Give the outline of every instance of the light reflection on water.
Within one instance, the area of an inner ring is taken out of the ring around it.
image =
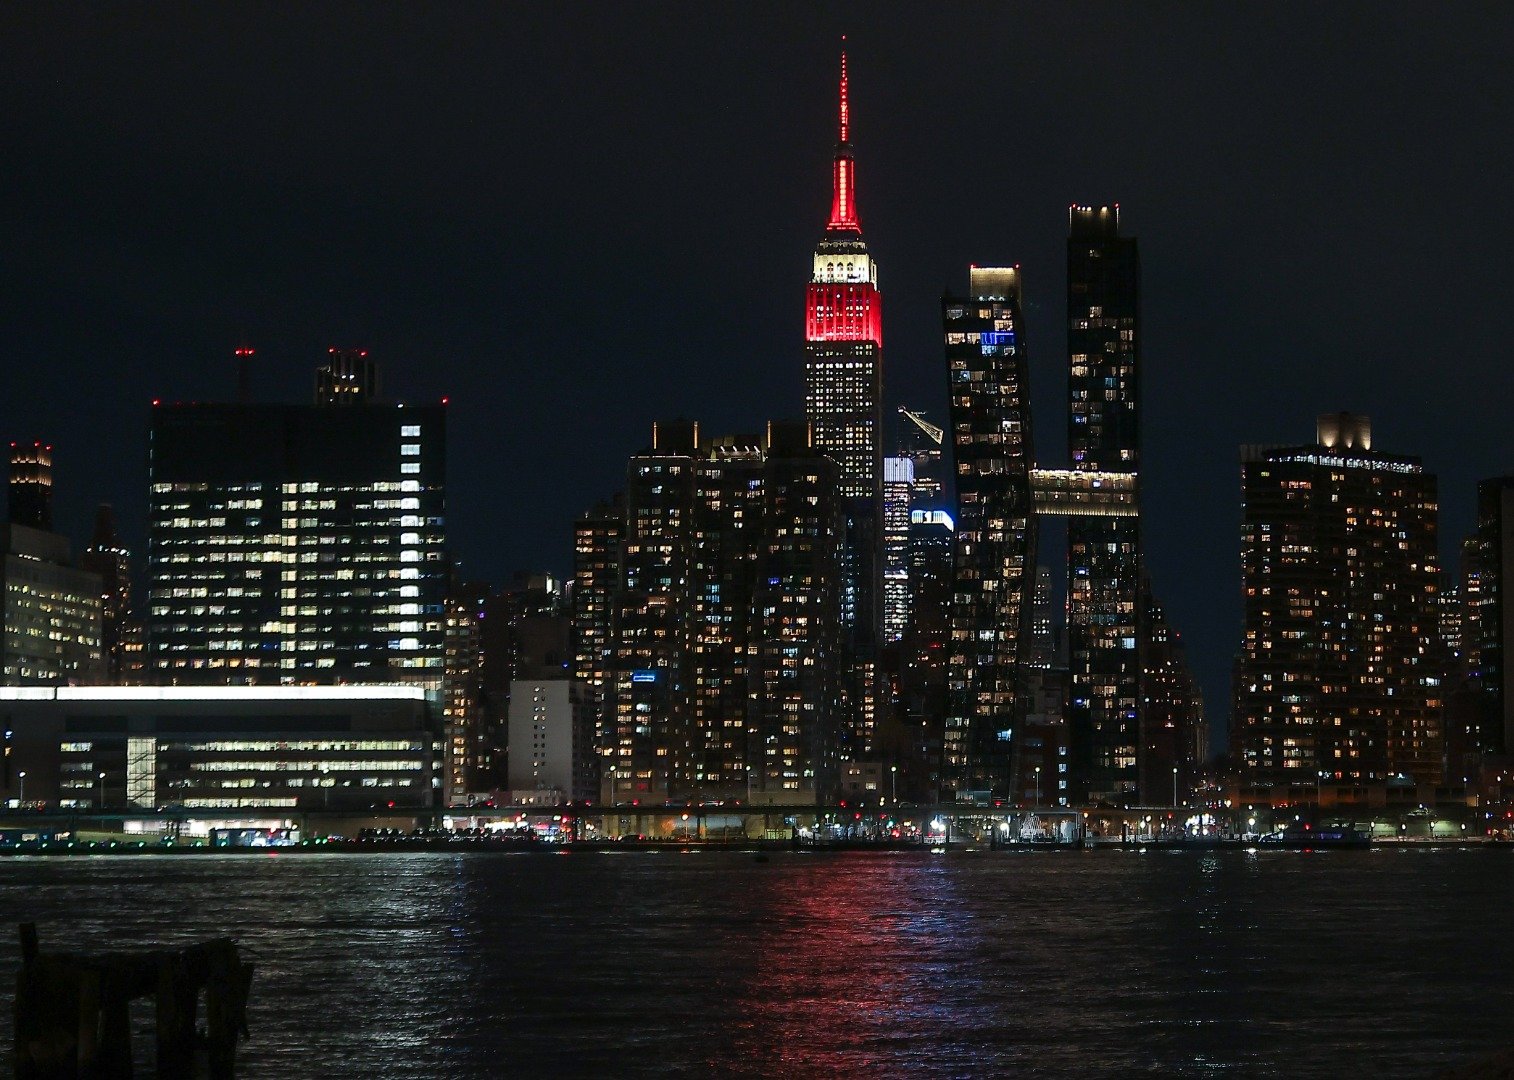
[[[0,860],[0,924],[38,920],[45,946],[122,947],[232,935],[258,963],[242,1074],[248,1077],[663,1076],[1334,1076],[1351,1069],[1383,1077],[1418,1077],[1496,1048],[1514,1016],[1513,948],[1502,928],[1514,873],[1508,852],[1363,852],[1314,853],[864,853],[751,855],[661,852],[643,854],[116,857]],[[16,935],[0,930],[0,1039],[7,1073]]]

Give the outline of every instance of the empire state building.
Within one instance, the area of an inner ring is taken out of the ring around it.
[[[841,616],[847,631],[848,666],[852,675],[850,718],[841,745],[842,756],[858,759],[873,751],[879,697],[878,650],[882,632],[881,300],[877,283],[877,269],[864,242],[856,209],[856,170],[851,141],[847,65],[842,53],[839,89],[839,135],[833,160],[831,209],[826,228],[814,252],[812,277],[806,291],[805,410],[815,448],[836,461],[845,522],[842,558]]]
[[[812,426],[815,445],[840,463],[841,491],[848,500],[863,500],[875,507],[879,501],[881,470],[881,299],[877,282],[877,269],[863,239],[856,209],[856,171],[851,141],[846,56],[842,54],[839,90],[839,137],[833,161],[833,194],[829,220],[814,253],[812,278],[807,290],[805,368],[805,416]]]

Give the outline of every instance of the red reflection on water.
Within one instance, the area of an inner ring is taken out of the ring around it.
[[[954,920],[938,903],[950,889],[945,875],[931,875],[934,886],[922,892],[918,856],[888,861],[837,854],[786,860],[758,879],[763,925],[753,937],[755,952],[751,981],[745,986],[732,1027],[738,1031],[733,1062],[757,1075],[835,1076],[864,1074],[886,1061],[897,1067],[904,1043],[923,1029],[950,1022],[940,979],[921,980],[921,951],[950,937]]]

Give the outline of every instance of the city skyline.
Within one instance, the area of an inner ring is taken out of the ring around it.
[[[1021,63],[993,76],[942,62],[946,45],[977,55],[954,13],[851,28],[821,12],[790,27],[729,16],[695,19],[704,48],[609,51],[592,41],[567,41],[589,86],[571,100],[545,92],[536,119],[489,118],[535,135],[536,157],[492,173],[509,181],[491,192],[486,168],[398,167],[376,149],[426,111],[413,103],[396,129],[327,94],[295,127],[295,147],[264,172],[279,103],[325,87],[312,55],[290,57],[296,89],[225,82],[238,143],[213,138],[208,106],[167,106],[105,48],[74,89],[42,90],[43,63],[78,30],[34,18],[37,50],[17,82],[77,115],[11,110],[26,163],[10,191],[20,277],[7,302],[14,390],[0,408],[7,437],[52,443],[61,482],[57,524],[82,548],[96,501],[116,504],[122,537],[140,559],[145,533],[146,452],[102,455],[101,440],[142,447],[151,398],[232,401],[238,382],[232,351],[245,337],[266,360],[254,372],[255,399],[302,399],[311,363],[331,345],[368,346],[399,398],[429,402],[453,395],[452,542],[468,575],[503,583],[514,569],[568,571],[573,517],[610,492],[650,421],[683,414],[719,433],[801,413],[793,293],[803,286],[834,129],[835,50],[846,31],[864,164],[868,238],[888,272],[890,342],[883,451],[893,451],[893,406],[904,402],[945,420],[938,296],[966,262],[1021,264],[1040,465],[1063,461],[1062,212],[1068,202],[1118,202],[1143,245],[1145,528],[1154,586],[1188,645],[1218,732],[1225,730],[1230,660],[1239,644],[1239,444],[1306,442],[1309,416],[1344,408],[1371,414],[1385,443],[1420,456],[1441,477],[1443,561],[1472,527],[1476,480],[1511,470],[1494,411],[1507,386],[1488,309],[1497,304],[1494,237],[1464,207],[1514,169],[1495,132],[1508,106],[1472,94],[1495,35],[1477,21],[1389,28],[1341,53],[1285,54],[1285,27],[1215,14],[1210,29],[1249,30],[1258,46],[1233,75],[1200,53],[1186,76],[1150,77],[1143,102],[1122,101],[1091,121],[1071,77],[1038,65],[1033,49],[1076,23],[1070,14],[997,15]],[[1434,63],[1439,42],[1467,61],[1467,74],[1436,68],[1443,100],[1466,94],[1454,137],[1429,130],[1447,104],[1380,94],[1379,62]],[[1139,72],[1193,47],[1202,28],[1139,20],[1108,16],[1131,50],[1113,69]],[[184,198],[169,208],[125,150],[151,148],[152,136],[102,94],[106,86],[184,135],[175,159],[152,163]],[[686,122],[636,142],[640,167],[608,117],[615,80],[627,80],[665,115],[676,101]],[[1288,140],[1283,118],[1313,102],[1345,143],[1326,147],[1321,126],[1273,163],[1240,128]],[[995,119],[1014,130],[1011,170],[945,151]],[[590,234],[605,266],[588,317],[558,299]],[[1223,125],[1162,119],[1207,81],[1236,113]],[[119,41],[167,49],[166,25],[119,15]],[[243,242],[260,235],[317,259],[296,273]],[[479,87],[409,72],[439,101],[460,108]],[[541,470],[511,470],[511,490],[500,492],[497,461],[538,455],[541,444],[555,449]],[[46,193],[35,182],[72,156],[94,165]],[[523,42],[556,39],[557,24],[524,17],[507,27]],[[369,77],[373,94],[413,98],[405,71]],[[1273,102],[1246,101],[1246,77],[1271,64]],[[1350,14],[1310,14],[1316,42],[1343,32]],[[563,438],[570,415],[596,417],[594,439]],[[665,37],[668,25],[630,18],[630,40]],[[1408,134],[1433,149],[1407,163],[1393,151]],[[183,34],[210,34],[230,17],[189,20]],[[351,158],[318,146],[319,135],[346,137]],[[312,197],[312,210],[285,208],[290,186]],[[544,200],[553,230],[524,222]],[[667,232],[675,211],[701,228]],[[1047,107],[1007,110],[1022,92]],[[539,65],[515,77],[555,85]],[[476,76],[484,56],[467,54],[462,68]],[[454,137],[475,122],[452,112]],[[554,284],[520,284],[528,270]]]

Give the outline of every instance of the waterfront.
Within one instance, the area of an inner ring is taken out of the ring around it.
[[[0,864],[0,1005],[8,1061],[15,922],[36,919],[46,946],[123,947],[231,934],[258,964],[241,1076],[477,1077],[498,1075],[1333,1076],[1352,1068],[1383,1077],[1422,1077],[1507,1044],[1514,999],[1507,977],[1514,953],[1502,926],[1514,876],[1514,855],[1504,850],[1420,849],[1347,852],[776,853],[762,863],[749,854],[694,852],[256,857],[12,859]]]

